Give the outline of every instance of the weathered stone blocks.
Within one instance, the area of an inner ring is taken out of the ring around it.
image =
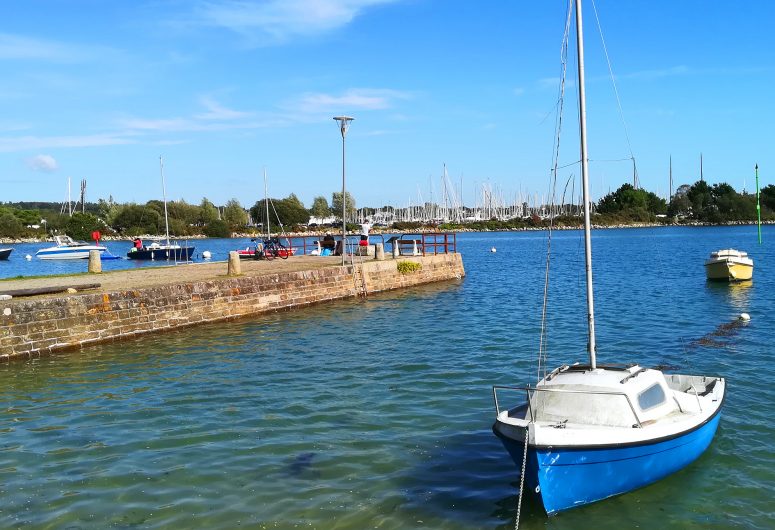
[[[147,333],[242,317],[360,295],[354,281],[352,265],[259,276],[224,277],[212,280],[105,293],[68,295],[56,298],[18,299],[0,302],[0,359],[25,358],[55,351],[76,348],[91,344],[141,336]],[[399,274],[395,260],[369,261],[355,265],[360,269],[369,293],[458,278],[465,275],[462,259],[459,254],[405,258],[422,264],[422,270],[409,274]]]

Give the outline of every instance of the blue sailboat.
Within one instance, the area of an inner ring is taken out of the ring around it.
[[[515,462],[523,470],[521,490],[533,494],[549,515],[635,490],[659,480],[685,467],[698,458],[711,443],[717,428],[725,395],[725,379],[716,376],[666,374],[661,371],[637,365],[598,365],[596,359],[593,283],[592,278],[590,205],[587,155],[583,41],[581,0],[575,0],[582,180],[583,189],[589,362],[585,364],[565,364],[544,375],[534,387],[493,387],[497,417],[493,429]],[[519,397],[518,405],[504,405],[503,394],[508,393],[515,402],[515,391]]]

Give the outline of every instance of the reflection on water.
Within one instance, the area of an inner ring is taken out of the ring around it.
[[[390,528],[514,528],[519,472],[490,429],[494,418],[491,384],[519,385],[534,382],[545,256],[545,233],[495,233],[458,236],[468,276],[460,280],[238,321],[205,326],[24,362],[0,365],[0,476],[0,528]],[[728,395],[716,439],[696,465],[644,489],[548,519],[530,504],[523,506],[521,528],[586,529],[652,528],[657,517],[661,528],[770,528],[772,455],[775,450],[775,384],[748,384],[768,376],[775,335],[769,316],[775,309],[775,275],[765,265],[775,258],[766,246],[751,252],[759,265],[755,284],[706,285],[702,262],[711,248],[744,248],[745,226],[721,229],[645,229],[594,231],[600,361],[663,364],[728,378]],[[550,364],[585,360],[583,249],[580,232],[554,234],[548,344]],[[741,312],[751,313],[751,323],[741,327],[732,320]]]
[[[749,312],[749,299],[753,288],[754,280],[748,280],[750,281],[732,282],[706,281],[706,285],[711,295],[719,298],[719,303],[724,302],[740,312]]]

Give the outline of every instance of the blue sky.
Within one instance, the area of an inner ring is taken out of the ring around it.
[[[464,203],[473,206],[476,190],[487,184],[510,200],[518,193],[542,196],[548,187],[566,1],[360,0],[164,0],[120,2],[97,0],[29,0],[6,3],[0,28],[0,201],[65,199],[67,177],[88,182],[87,197],[141,202],[161,197],[158,156],[164,156],[168,197],[198,203],[204,196],[219,204],[235,197],[247,206],[263,195],[262,170],[267,167],[271,197],[284,197],[294,191],[309,207],[313,197],[341,189],[341,138],[332,117],[344,113],[356,117],[347,136],[347,186],[359,206],[401,205],[439,197],[443,163],[456,187],[462,182]],[[596,5],[620,95],[626,129],[644,188],[667,195],[669,156],[676,185],[697,181],[702,153],[705,180],[754,189],[753,165],[758,162],[762,186],[775,182],[773,87],[775,64],[771,33],[775,2],[764,0],[742,2],[597,0]],[[630,152],[605,61],[591,0],[585,2],[589,156],[597,161],[629,158]],[[630,162],[594,162],[590,170],[595,199],[632,179]],[[567,93],[561,163],[577,161],[575,91]],[[580,174],[578,166],[569,166],[561,178]]]

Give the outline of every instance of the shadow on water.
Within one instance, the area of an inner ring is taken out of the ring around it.
[[[455,434],[437,441],[424,459],[404,475],[399,486],[406,498],[405,508],[428,520],[444,520],[454,513],[456,521],[463,528],[491,528],[495,527],[513,528],[516,516],[519,484],[519,471],[489,427],[484,425],[479,430]],[[541,521],[547,518],[539,505],[527,494],[522,505],[522,521],[531,520]]]
[[[406,473],[398,486],[405,497],[405,509],[421,520],[447,520],[452,512],[457,524],[454,528],[515,528],[519,490],[519,468],[511,459],[489,427],[483,427],[479,430],[451,435],[438,442],[423,461]],[[521,503],[520,528],[548,528],[565,529],[588,528],[592,519],[597,529],[651,527],[656,514],[668,512],[680,513],[691,506],[691,512],[664,522],[664,528],[726,528],[730,518],[723,513],[717,513],[707,506],[707,496],[721,486],[715,478],[716,471],[704,464],[717,459],[719,441],[697,460],[686,468],[654,484],[630,493],[548,517],[536,499],[527,491]]]
[[[313,461],[318,454],[314,452],[304,452],[289,459],[285,468],[286,473],[290,476],[294,478],[311,480],[320,478],[320,472],[313,468]]]

